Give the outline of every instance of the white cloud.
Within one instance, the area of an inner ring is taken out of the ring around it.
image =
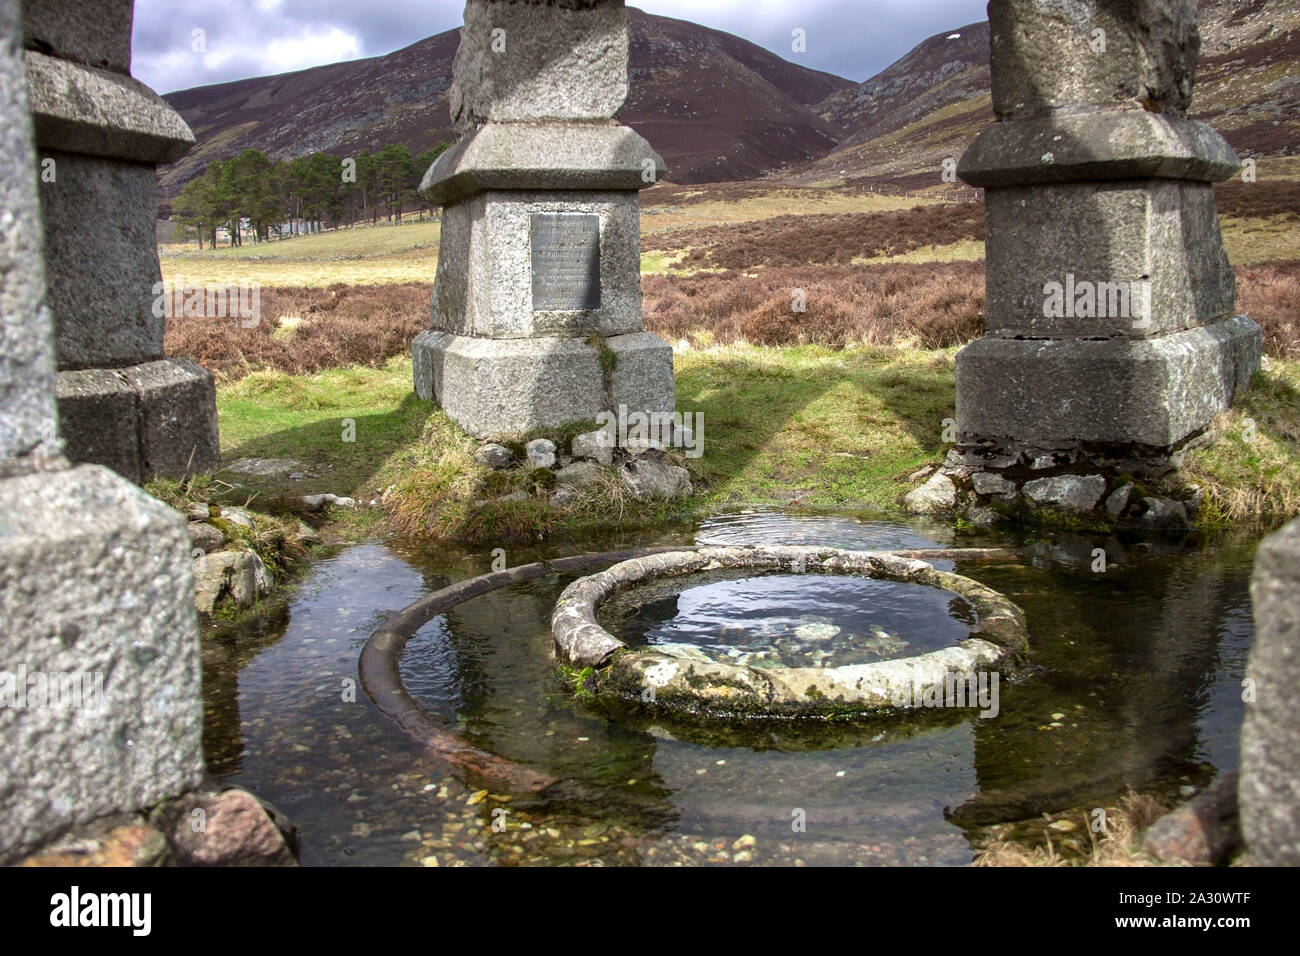
[[[357,58],[361,55],[362,40],[356,35],[332,25],[327,31],[308,31],[297,37],[272,39],[266,45],[262,60],[273,66],[273,72],[281,72]]]

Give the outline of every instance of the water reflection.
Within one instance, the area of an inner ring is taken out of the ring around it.
[[[429,623],[408,645],[401,667],[409,690],[431,711],[460,728],[475,745],[549,773],[562,783],[542,799],[475,792],[390,729],[359,693],[348,699],[360,646],[382,617],[438,586],[488,571],[490,555],[445,551],[429,556],[401,546],[373,544],[350,548],[314,567],[285,614],[205,645],[206,748],[212,768],[280,805],[302,828],[307,864],[642,862],[966,863],[972,854],[962,827],[1114,797],[1127,786],[1174,786],[1236,765],[1242,671],[1251,633],[1248,579],[1257,535],[1197,550],[1058,536],[1034,542],[988,535],[958,541],[946,528],[903,527],[846,514],[813,515],[755,511],[719,517],[654,539],[715,544],[822,544],[855,549],[992,544],[1014,549],[1023,561],[964,563],[955,570],[1007,593],[1028,615],[1038,674],[1012,687],[1003,683],[1000,715],[987,721],[966,712],[930,713],[923,719],[828,727],[782,723],[715,729],[612,717],[573,695],[555,671],[549,637],[549,611],[568,579],[545,579],[480,597]],[[648,543],[645,536],[557,547],[563,554]],[[1093,549],[1107,548],[1107,571],[1091,571]],[[514,565],[549,555],[537,549],[508,555]],[[512,821],[503,833],[493,831],[494,809]]]

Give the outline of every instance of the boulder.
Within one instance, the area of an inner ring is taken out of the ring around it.
[[[496,443],[487,443],[478,449],[475,456],[477,461],[487,467],[497,470],[508,468],[513,463],[514,457],[512,452],[504,446]]]
[[[1166,863],[1210,866],[1219,864],[1242,845],[1237,798],[1238,774],[1234,771],[1220,777],[1208,788],[1186,804],[1159,818],[1145,833],[1141,844],[1143,851]]]
[[[240,608],[251,607],[258,598],[270,593],[270,576],[261,558],[251,551],[217,551],[198,558],[194,563],[195,591],[195,606],[200,613],[211,614],[222,596],[230,593]]]
[[[558,484],[562,486],[582,487],[590,484],[598,480],[601,474],[601,466],[589,460],[572,464],[562,468],[556,473]]]
[[[179,863],[194,866],[296,866],[296,861],[272,815],[254,796],[244,790],[232,789],[217,794],[207,793],[192,794],[175,800],[164,812],[164,832]]]
[[[1146,509],[1140,519],[1140,524],[1144,529],[1177,532],[1191,530],[1185,507],[1181,502],[1162,498],[1148,498],[1143,501]]]
[[[270,593],[271,587],[270,575],[264,563],[258,555],[251,551],[237,552],[238,559],[232,570],[230,578],[230,593],[240,608],[251,607],[260,598]]]
[[[1130,482],[1122,485],[1110,494],[1106,502],[1106,510],[1112,517],[1119,518],[1127,508],[1135,486]]]
[[[188,527],[193,548],[208,553],[218,550],[224,547],[226,543],[225,537],[219,529],[205,521],[190,522]]]
[[[1106,479],[1099,475],[1084,476],[1074,475],[1060,475],[1027,482],[1023,488],[1024,495],[1036,506],[1070,513],[1079,514],[1090,512],[1098,503],[1106,490]]]
[[[220,517],[232,524],[249,529],[253,529],[253,519],[251,514],[245,509],[237,507],[222,507]]]
[[[907,494],[904,499],[904,505],[909,512],[916,514],[944,514],[952,511],[957,501],[956,487],[951,479],[943,474],[935,474],[923,485]]]
[[[977,472],[971,475],[972,484],[976,493],[985,496],[992,496],[1007,500],[1013,499],[1016,493],[1016,487],[1015,483],[998,475],[987,472]]]
[[[620,472],[625,483],[639,502],[656,498],[671,499],[693,495],[693,489],[687,469],[667,462],[641,457],[626,462]]]
[[[614,443],[607,429],[599,429],[575,436],[571,444],[571,450],[574,458],[592,460],[603,466],[611,466],[613,459]]]
[[[331,493],[300,496],[299,501],[306,510],[313,512],[320,512],[328,506],[350,509],[356,507],[356,501],[352,497],[338,496]]]
[[[151,826],[138,823],[116,826],[100,837],[79,838],[75,835],[42,852],[26,858],[20,865],[26,867],[152,867],[166,865],[169,861],[169,848],[164,835]]]
[[[556,446],[551,440],[540,438],[527,443],[526,452],[529,467],[533,469],[540,468],[553,468],[556,463]]]

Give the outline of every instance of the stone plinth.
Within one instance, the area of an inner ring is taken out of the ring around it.
[[[13,862],[81,824],[139,810],[196,786],[203,772],[201,686],[189,534],[182,516],[113,473],[94,464],[68,468],[56,428],[55,338],[42,277],[59,269],[45,267],[31,116],[27,95],[17,0],[0,0],[0,203],[5,225],[0,231],[0,618],[0,863]],[[128,36],[104,47],[103,58],[124,68],[129,44],[130,5],[29,4],[28,25],[45,24],[44,45],[96,61],[94,31],[67,24],[49,11],[103,12],[98,26],[125,22]],[[135,379],[139,365],[116,370],[141,391],[169,389],[167,370],[153,368]],[[162,435],[164,420],[150,425]],[[119,434],[133,434],[128,421]]]
[[[198,785],[202,774],[202,706],[197,629],[188,533],[181,515],[99,466],[85,465],[52,473],[36,473],[0,482],[0,618],[5,632],[0,653],[0,696],[13,695],[0,713],[0,860],[34,847],[67,828],[115,812],[135,810]]]
[[[83,0],[29,4],[24,17],[25,67],[30,106],[41,163],[40,196],[45,239],[47,300],[54,319],[60,424],[70,459],[105,465],[137,483],[158,474],[179,476],[219,466],[214,387],[211,375],[188,361],[163,362],[163,310],[155,307],[161,276],[156,250],[156,164],[177,160],[194,142],[185,122],[156,94],[129,76],[132,3],[121,0],[93,4]],[[118,432],[102,430],[110,422]]]
[[[671,347],[643,330],[641,311],[638,190],[653,184],[666,170],[646,140],[613,119],[627,95],[627,12],[621,0],[559,0],[524,4],[494,0],[470,0],[455,65],[451,112],[463,137],[428,169],[420,190],[430,202],[443,205],[443,224],[430,327],[413,344],[416,393],[437,403],[469,433],[487,438],[593,418],[602,411],[672,411],[674,404]]]
[[[999,120],[981,132],[962,158],[958,172],[967,183],[986,189],[987,335],[957,355],[957,466],[965,470],[1016,470],[1045,455],[1086,468],[1088,462],[1147,459],[1158,472],[1244,390],[1259,365],[1261,331],[1249,318],[1235,314],[1235,279],[1222,245],[1211,186],[1237,171],[1238,158],[1213,129],[1185,117],[1199,43],[1192,0],[1141,0],[1118,9],[1094,3],[1045,4],[1027,0],[995,0],[990,5],[994,110]]]
[[[1300,665],[1300,521],[1295,521],[1265,540],[1258,550],[1251,588],[1256,632],[1246,674],[1255,698],[1247,703],[1241,742],[1241,768],[1239,792],[1242,825],[1252,864],[1268,866],[1300,866],[1300,713],[1294,704],[1295,676]]]

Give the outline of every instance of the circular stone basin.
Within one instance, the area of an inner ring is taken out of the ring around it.
[[[703,547],[630,560],[572,583],[561,595],[551,620],[558,658],[573,666],[594,668],[596,694],[638,701],[647,706],[714,716],[841,716],[952,703],[956,687],[969,692],[959,706],[976,706],[976,687],[988,687],[993,674],[1013,669],[1028,647],[1023,612],[1001,594],[972,580],[899,554],[806,547]],[[612,603],[605,620],[622,619],[623,641],[605,629],[597,619],[605,602]],[[666,602],[676,600],[677,616],[665,622]]]

